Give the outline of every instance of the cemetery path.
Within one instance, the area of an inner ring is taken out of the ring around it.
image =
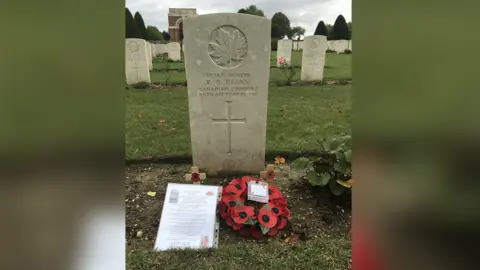
[[[220,239],[220,245],[243,243],[261,245],[288,245],[301,246],[311,241],[333,235],[345,239],[349,246],[350,240],[351,201],[348,196],[337,197],[330,194],[327,189],[315,188],[309,185],[303,180],[297,178],[288,169],[287,165],[281,171],[283,176],[277,180],[277,185],[287,200],[292,213],[292,219],[288,226],[275,237],[268,239],[256,239],[243,237],[221,222]],[[169,182],[176,183],[185,183],[184,174],[190,170],[190,164],[141,164],[126,167],[126,229],[127,245],[128,249],[152,250],[157,232],[167,185]],[[219,185],[226,185],[232,178],[208,178],[204,184]],[[148,192],[156,192],[155,196],[149,196]]]

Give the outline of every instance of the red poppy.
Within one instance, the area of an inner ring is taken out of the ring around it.
[[[239,233],[244,236],[249,236],[251,235],[251,231],[252,231],[250,227],[246,226],[245,226],[243,227],[239,230]]]
[[[269,195],[276,194],[280,194],[281,196],[281,193],[279,189],[276,186],[270,185],[268,187],[268,193]]]
[[[192,172],[191,177],[192,182],[196,182],[195,183],[200,181],[200,174],[198,173],[193,173]]]
[[[288,208],[288,204],[286,200],[284,199],[276,199],[278,200],[274,200],[274,202],[273,202],[276,206],[284,208]]]
[[[282,230],[287,224],[287,218],[283,217],[280,216],[279,218],[278,225],[275,227],[279,230]]]
[[[232,218],[229,216],[225,218],[226,224],[230,227],[232,227],[234,223]]]
[[[284,208],[283,204],[278,204],[270,202],[268,205],[272,211],[277,217],[282,214],[284,213],[285,206]]]
[[[241,192],[239,192],[239,190],[234,186],[230,184],[230,185],[225,186],[223,189],[223,194],[226,195],[235,195],[240,196]]]
[[[291,213],[289,209],[288,208],[284,208],[283,211],[282,216],[287,218],[291,216]]]
[[[275,195],[277,197],[273,197],[273,199],[270,195],[269,198],[268,202],[270,203],[273,203],[279,205],[286,205],[287,203],[285,199],[280,195],[279,196]]]
[[[262,233],[261,229],[256,226],[251,226],[251,235],[255,238],[259,238],[263,237],[263,233]]]
[[[246,189],[246,182],[241,179],[233,179],[230,185],[234,186],[238,191],[238,194],[242,194]]]
[[[242,202],[243,204],[243,199],[240,197],[236,195],[226,195],[222,197],[222,202],[226,204],[231,208],[235,207],[237,204],[237,200]]]
[[[248,221],[248,219],[254,215],[254,208],[251,206],[247,206],[241,205],[234,207],[232,213],[232,217],[235,223],[243,224]]]
[[[220,202],[219,207],[220,216],[225,219],[226,217],[230,216],[230,207],[226,204],[222,202]]]
[[[271,227],[267,233],[269,236],[273,236],[277,234],[278,233],[278,229],[277,226],[274,226],[272,229]]]
[[[259,210],[258,220],[261,225],[267,228],[271,228],[275,226],[277,222],[277,218],[271,209],[263,208]]]
[[[244,228],[244,224],[239,224],[234,221],[232,225],[232,228],[237,231],[241,229],[243,226]]]

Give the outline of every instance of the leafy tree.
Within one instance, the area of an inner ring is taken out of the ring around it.
[[[140,13],[137,11],[134,16],[135,21],[141,36],[143,39],[147,40],[149,39],[147,31],[145,25],[144,21]]]
[[[162,31],[162,35],[164,40],[169,41],[170,40],[170,36],[168,32],[164,31]]]
[[[330,36],[333,28],[333,25],[329,24],[326,24],[327,32],[328,36],[327,34],[327,39],[330,40]]]
[[[315,30],[314,35],[319,35],[328,36],[328,33],[327,28],[324,22],[322,21],[320,21],[317,26]]]
[[[272,16],[271,23],[271,37],[273,37],[281,39],[288,35],[289,34],[290,28],[290,21],[288,18],[285,14],[281,12],[277,12]]]
[[[150,40],[154,41],[157,40],[164,40],[162,33],[154,26],[147,26],[147,28],[146,28],[149,39]]]
[[[299,26],[297,26],[292,28],[291,27],[290,34],[292,39],[295,39],[300,40],[301,36],[303,36],[305,33],[305,29]]]
[[[126,34],[126,38],[141,38],[141,36],[138,29],[135,21],[131,13],[128,8],[125,8],[125,12],[126,12],[125,16],[126,28],[125,27]]]
[[[336,20],[333,26],[332,32],[330,34],[330,40],[348,40],[350,39],[348,26],[346,21],[344,17],[341,15],[339,15]]]
[[[259,9],[258,7],[254,5],[250,5],[250,6],[243,8],[239,9],[237,13],[243,13],[248,14],[255,15],[263,17],[265,17],[263,10]]]

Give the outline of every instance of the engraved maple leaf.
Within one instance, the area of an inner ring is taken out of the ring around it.
[[[233,31],[229,31],[228,29],[220,28],[217,31],[217,36],[214,42],[210,42],[209,45],[211,49],[210,56],[214,58],[216,63],[223,66],[230,66],[232,61],[240,61],[246,53],[246,40],[242,33],[237,29]]]

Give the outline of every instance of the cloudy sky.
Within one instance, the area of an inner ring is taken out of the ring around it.
[[[132,14],[138,11],[142,14],[146,25],[154,25],[161,31],[165,30],[168,31],[167,17],[169,8],[197,8],[197,15],[222,12],[236,12],[241,8],[251,5],[255,5],[264,11],[265,15],[269,18],[276,12],[283,12],[290,20],[292,26],[300,26],[306,29],[306,35],[312,35],[318,22],[321,20],[328,24],[333,24],[337,16],[341,14],[346,18],[347,22],[352,20],[351,10],[352,0],[237,0],[233,1],[229,0],[173,0],[169,1],[163,0],[126,0],[126,5],[130,10]]]

